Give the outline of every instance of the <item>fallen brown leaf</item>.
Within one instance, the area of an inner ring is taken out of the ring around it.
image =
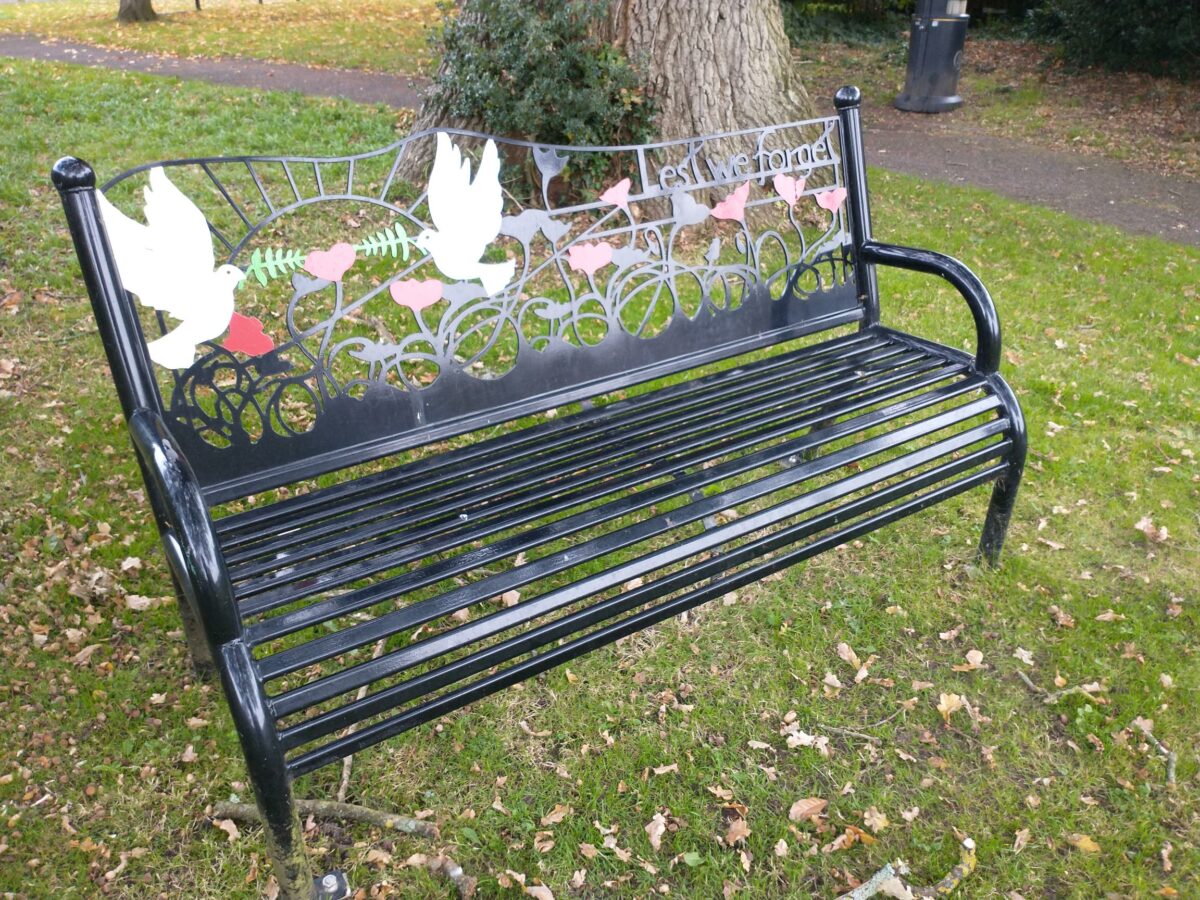
[[[574,810],[568,805],[560,804],[556,804],[549,813],[540,818],[540,823],[543,827],[561,823]]]
[[[788,817],[791,822],[799,822],[808,820],[815,816],[819,816],[828,806],[828,801],[820,798],[803,798],[793,803],[789,810]]]
[[[748,825],[745,819],[738,817],[734,817],[730,822],[724,839],[727,846],[732,846],[739,842],[744,840],[751,834],[751,830]]]
[[[213,819],[213,826],[227,833],[227,840],[231,843],[237,840],[240,836],[240,832],[236,823],[231,819]]]
[[[667,828],[667,821],[661,812],[657,812],[650,822],[644,827],[651,845],[656,852],[660,850],[662,838]]]
[[[1067,836],[1067,842],[1081,851],[1087,853],[1099,853],[1101,848],[1089,835],[1076,833]]]
[[[890,823],[887,817],[873,805],[863,814],[864,824],[877,834],[888,827]]]

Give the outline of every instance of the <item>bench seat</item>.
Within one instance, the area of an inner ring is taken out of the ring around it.
[[[215,524],[259,675],[264,680],[292,773],[302,774],[900,517],[1002,474],[1011,448],[1003,405],[964,356],[878,326],[546,421],[379,472],[220,518]],[[337,732],[367,720],[366,727],[340,738]]]

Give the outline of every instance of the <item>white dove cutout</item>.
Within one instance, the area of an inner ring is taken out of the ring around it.
[[[494,140],[486,142],[478,168],[472,181],[470,160],[464,158],[447,134],[438,132],[435,161],[430,174],[427,197],[430,216],[436,229],[423,230],[415,240],[416,245],[431,256],[439,270],[448,278],[455,280],[479,279],[489,294],[498,293],[512,280],[516,265],[514,260],[498,263],[484,263],[480,261],[486,248],[500,233],[503,200],[499,180],[499,160]]]
[[[144,189],[146,226],[138,223],[121,213],[98,191],[97,197],[122,284],[146,306],[159,310],[179,320],[179,325],[162,337],[148,343],[149,355],[154,362],[169,369],[182,369],[193,365],[197,344],[220,336],[228,328],[234,309],[234,290],[245,274],[234,265],[222,265],[214,271],[215,257],[207,222],[202,212],[170,181],[161,166],[149,169],[149,185]]]

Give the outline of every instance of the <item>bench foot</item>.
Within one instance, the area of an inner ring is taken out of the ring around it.
[[[346,874],[340,871],[334,871],[314,880],[314,887],[316,900],[346,900],[351,897],[351,890]]]

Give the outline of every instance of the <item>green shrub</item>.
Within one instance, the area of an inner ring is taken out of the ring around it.
[[[852,45],[876,45],[890,41],[907,26],[913,5],[911,0],[817,0],[782,0],[785,30],[792,44],[837,43]]]
[[[598,28],[607,4],[577,0],[468,0],[458,12],[451,4],[443,4],[443,25],[434,40],[444,62],[433,91],[452,116],[481,122],[488,131],[501,135],[555,144],[604,145],[645,142],[654,135],[654,108],[643,88],[638,70],[624,54],[599,38]],[[563,173],[591,184],[602,178],[608,162],[595,155],[587,160],[591,170]]]
[[[1183,0],[1107,0],[1102,5],[1089,0],[1049,0],[1032,18],[1038,34],[1059,42],[1066,60],[1074,64],[1084,66],[1095,65],[1117,70],[1132,70],[1183,77],[1200,76],[1200,4]]]

